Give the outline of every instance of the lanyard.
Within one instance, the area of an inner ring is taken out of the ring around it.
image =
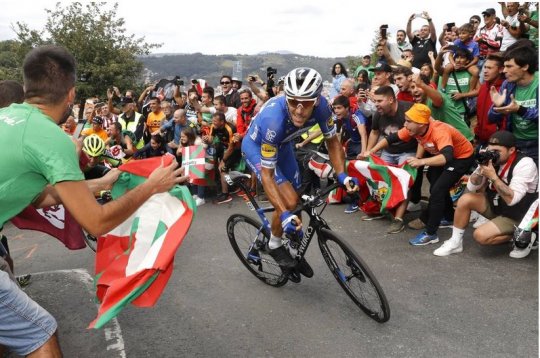
[[[499,175],[502,181],[504,177],[516,158],[517,154],[516,150],[515,152],[511,154],[509,158]],[[490,189],[494,190],[493,183],[490,183]],[[509,184],[508,182],[507,185]]]

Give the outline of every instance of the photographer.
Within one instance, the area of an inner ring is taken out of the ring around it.
[[[441,247],[434,251],[435,256],[447,256],[453,253],[462,252],[463,248],[462,242],[465,229],[469,222],[471,211],[474,210],[490,220],[476,229],[473,234],[474,239],[482,245],[495,245],[510,241],[514,230],[533,202],[538,196],[537,190],[538,176],[537,168],[532,159],[524,155],[516,150],[516,140],[513,134],[507,131],[497,131],[489,139],[487,150],[478,154],[476,158],[478,166],[469,179],[467,188],[470,192],[465,194],[458,200],[454,218],[454,224],[451,238],[445,242]],[[514,258],[522,258],[527,256],[531,250],[530,245],[524,249],[515,248],[509,255]]]

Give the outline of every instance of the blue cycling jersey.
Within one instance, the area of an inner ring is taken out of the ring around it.
[[[258,145],[254,146],[242,146],[248,150],[260,150],[261,161],[260,163],[262,167],[271,168],[275,168],[277,163],[280,146],[288,143],[308,130],[314,125],[318,123],[324,136],[328,138],[336,134],[336,129],[329,104],[324,97],[319,97],[319,102],[314,108],[312,116],[304,125],[302,128],[297,128],[291,120],[287,105],[285,96],[279,96],[271,99],[264,104],[260,111],[252,121],[244,140],[251,141]]]

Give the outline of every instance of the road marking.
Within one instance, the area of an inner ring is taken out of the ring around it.
[[[126,358],[125,346],[120,325],[117,318],[112,318],[109,323],[110,327],[103,329],[105,338],[105,340],[109,343],[106,348],[109,351],[118,353],[118,357],[122,358]],[[84,284],[88,291],[93,297],[94,291],[93,278],[86,269],[71,269],[69,270],[57,270],[33,273],[32,276],[60,273],[67,274],[72,274],[76,276],[78,280]]]

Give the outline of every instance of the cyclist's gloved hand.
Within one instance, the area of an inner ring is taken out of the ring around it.
[[[337,177],[338,183],[343,186],[348,190],[346,191],[354,191],[358,190],[359,186],[359,182],[357,178],[352,177],[348,176],[343,172],[337,175]]]
[[[288,211],[284,211],[280,216],[281,224],[285,234],[289,234],[290,235],[294,234],[296,235],[303,236],[303,233],[301,229],[301,222],[297,216]]]

